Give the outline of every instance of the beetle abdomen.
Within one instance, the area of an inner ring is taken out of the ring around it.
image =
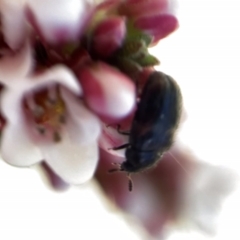
[[[153,72],[150,76],[143,90],[142,94],[132,125],[131,132],[130,130],[129,146],[126,151],[126,160],[122,165],[121,170],[129,172],[137,172],[153,166],[160,158],[162,154],[170,148],[173,142],[174,135],[178,125],[181,114],[182,99],[180,90],[176,82],[171,77],[160,72]]]
[[[130,135],[130,144],[141,151],[155,151],[160,148],[169,148],[172,143],[174,134],[179,122],[181,111],[182,99],[180,90],[177,84],[171,77],[160,72],[153,72],[150,76],[143,90],[140,102],[133,121],[131,130]]]

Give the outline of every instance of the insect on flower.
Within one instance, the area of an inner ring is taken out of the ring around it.
[[[181,114],[182,96],[178,85],[171,77],[161,72],[153,72],[150,76],[143,90],[137,110],[134,117],[130,133],[122,133],[125,134],[129,134],[129,143],[113,148],[113,150],[117,150],[127,148],[125,153],[126,159],[118,168],[109,170],[109,172],[123,171],[127,172],[129,180],[129,191],[132,191],[132,182],[130,178],[130,174],[140,172],[153,166],[156,165],[164,153],[172,146],[175,133],[178,126]],[[118,131],[120,132],[118,127]]]

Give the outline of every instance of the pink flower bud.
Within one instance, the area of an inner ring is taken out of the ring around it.
[[[120,9],[120,12],[134,19],[142,16],[153,15],[158,14],[165,11],[167,8],[169,0],[147,0],[149,1],[143,0],[126,0],[122,5]]]
[[[96,10],[97,11],[105,11],[107,13],[112,13],[117,11],[119,7],[122,3],[122,0],[106,0],[101,2],[97,5]]]
[[[176,17],[172,15],[168,14],[159,14],[161,15],[146,16],[139,18],[135,21],[135,26],[153,37],[153,43],[155,43],[169,35],[171,33],[178,28],[178,21]]]
[[[149,1],[143,0],[126,0],[120,8],[119,12],[124,15],[127,15],[133,22],[136,27],[153,37],[153,42],[154,44],[161,39],[165,37],[174,31],[178,26],[178,20],[174,15],[174,11],[176,7],[174,0],[147,0]]]
[[[96,28],[93,34],[93,47],[97,54],[98,54],[103,57],[108,57],[121,46],[125,37],[126,32],[125,19],[124,17],[117,17],[113,16],[115,17],[110,17],[102,21]]]
[[[105,119],[119,119],[124,117],[129,114],[132,110],[135,104],[135,86],[133,82],[125,75],[116,69],[107,65],[106,63],[99,62],[80,70],[78,75],[84,92],[84,97],[89,107],[101,117]]]

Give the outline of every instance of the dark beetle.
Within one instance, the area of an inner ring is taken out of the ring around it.
[[[108,172],[121,171],[126,171],[128,174],[142,171],[155,165],[160,159],[164,152],[168,150],[172,145],[175,132],[178,126],[181,114],[182,98],[179,87],[175,81],[169,76],[161,72],[153,72],[149,77],[141,95],[140,101],[133,121],[129,136],[129,143],[115,148],[114,150],[120,149],[126,147],[126,160],[121,164],[119,169],[113,169]],[[130,181],[129,189],[132,190],[132,185]]]

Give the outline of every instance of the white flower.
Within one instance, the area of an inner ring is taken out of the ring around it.
[[[27,15],[31,23],[32,23],[36,30],[38,30],[42,37],[50,43],[54,43],[69,40],[78,40],[80,35],[85,28],[86,23],[93,12],[93,1],[89,0],[28,0],[27,9]]]
[[[85,27],[88,20],[93,12],[94,6],[94,2],[91,0],[0,0],[1,25],[4,38],[10,48],[16,50],[21,46],[28,35],[29,23],[33,26],[36,31],[46,40],[50,43],[57,43],[60,41],[78,40]]]
[[[32,66],[31,50],[29,44],[26,44],[24,48],[15,55],[2,58],[0,62],[0,80],[5,86],[0,99],[2,115],[6,118],[7,123],[2,133],[1,146],[1,153],[4,160],[13,165],[18,166],[29,166],[43,160],[64,180],[69,183],[78,184],[86,181],[91,178],[95,170],[98,159],[98,146],[97,142],[100,132],[100,124],[98,119],[84,106],[79,97],[83,92],[77,80],[70,70],[62,65],[56,65],[52,67],[40,74],[36,75],[31,74]]]

